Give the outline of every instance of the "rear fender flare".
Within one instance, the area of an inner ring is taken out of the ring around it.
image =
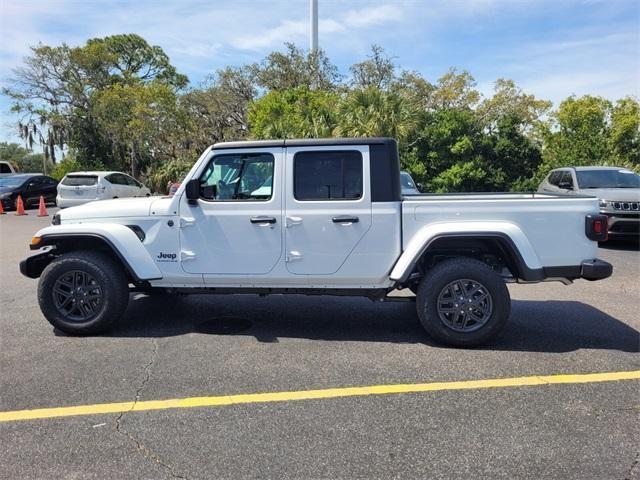
[[[428,250],[431,244],[436,240],[443,237],[474,238],[495,238],[500,239],[508,245],[517,262],[523,278],[528,281],[540,281],[544,278],[542,265],[530,242],[520,227],[515,224],[507,222],[474,222],[452,223],[447,222],[428,225],[419,230],[409,242],[406,248],[394,266],[390,275],[391,280],[402,284],[408,279],[417,263]]]

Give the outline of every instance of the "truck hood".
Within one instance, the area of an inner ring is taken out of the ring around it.
[[[143,197],[139,198],[125,198],[97,201],[91,202],[78,206],[60,210],[59,214],[62,221],[68,221],[107,218],[122,217],[140,217],[149,216],[152,204],[159,200],[161,197]]]
[[[595,188],[593,189],[581,189],[579,193],[597,197],[602,200],[629,202],[636,202],[640,201],[640,188]]]

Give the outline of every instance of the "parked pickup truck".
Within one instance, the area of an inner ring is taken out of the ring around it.
[[[501,330],[511,313],[507,282],[531,283],[554,280],[568,283],[576,279],[598,280],[612,275],[612,265],[596,258],[597,242],[607,237],[607,216],[600,215],[597,198],[536,193],[419,195],[402,199],[396,141],[386,138],[254,141],[219,143],[206,150],[192,168],[174,196],[108,200],[66,209],[53,216],[53,225],[36,232],[30,247],[41,252],[20,263],[22,274],[39,279],[38,298],[43,314],[56,328],[71,334],[93,334],[107,330],[124,314],[132,289],[150,292],[236,294],[309,294],[363,296],[376,301],[391,300],[390,292],[404,288],[414,291],[418,317],[429,334],[440,343],[468,347],[486,342]]]

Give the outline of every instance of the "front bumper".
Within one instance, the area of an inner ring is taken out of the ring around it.
[[[51,253],[51,247],[44,247],[42,253],[28,257],[24,260],[21,261],[19,265],[20,271],[26,277],[34,279],[39,277],[46,266],[52,261],[54,257]]]
[[[640,236],[640,212],[624,211],[618,211],[614,212],[608,211],[602,211],[600,212],[608,217],[608,232],[610,236],[633,236],[637,237]]]

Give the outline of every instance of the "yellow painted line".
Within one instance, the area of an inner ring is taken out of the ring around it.
[[[142,411],[206,407],[215,407],[244,404],[279,402],[361,396],[461,390],[568,384],[592,383],[640,379],[640,370],[631,371],[582,374],[571,374],[536,376],[475,380],[439,382],[414,384],[396,384],[281,392],[195,397],[176,399],[113,403],[11,411],[0,412],[0,422],[5,422],[76,416]]]

